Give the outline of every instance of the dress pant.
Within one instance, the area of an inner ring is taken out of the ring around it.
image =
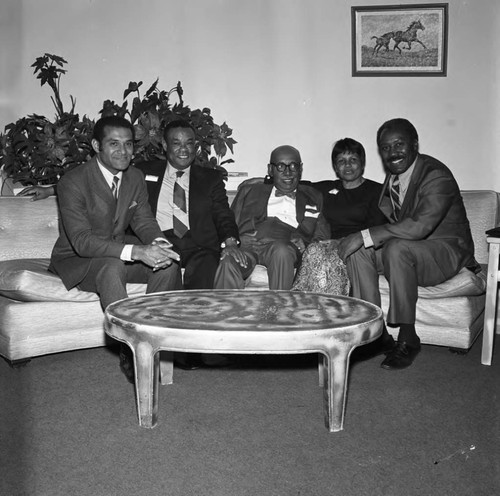
[[[177,237],[171,229],[163,232],[167,239],[173,244],[173,248],[180,256],[180,266],[185,269],[183,281],[185,289],[213,289],[215,274],[219,263],[220,251],[198,246],[193,240],[189,230],[182,238]]]
[[[457,274],[461,267],[457,262],[459,258],[452,244],[438,240],[416,240],[392,239],[378,249],[362,247],[357,251],[347,258],[347,268],[352,288],[352,296],[362,299],[380,306],[381,300],[378,282],[379,274],[383,274],[388,279],[390,295],[390,303],[387,318],[387,323],[397,325],[415,323],[416,305],[418,297],[418,286],[433,286],[441,283]]]
[[[247,255],[249,262],[246,268],[241,267],[231,256],[227,256],[220,262],[215,279],[215,289],[244,289],[245,285],[245,281],[251,274],[257,263],[266,266],[269,279],[269,289],[274,290],[288,290],[292,287],[295,271],[295,267],[300,258],[300,254],[293,243],[281,240],[277,241],[254,241],[247,243],[244,236],[242,236],[241,243],[241,248]]]
[[[182,288],[181,276],[179,264],[174,262],[168,267],[156,271],[141,262],[125,262],[117,258],[109,257],[92,259],[89,269],[85,277],[78,286],[80,290],[98,293],[103,310],[111,303],[127,297],[126,283],[147,283],[147,293],[171,290],[177,290]]]

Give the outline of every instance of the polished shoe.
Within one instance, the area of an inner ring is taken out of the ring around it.
[[[382,368],[390,370],[397,370],[406,368],[411,365],[421,349],[420,342],[416,345],[409,345],[405,342],[399,342],[399,340],[394,348],[381,363]]]
[[[186,370],[195,370],[200,368],[204,365],[201,358],[201,354],[197,353],[187,353],[181,352],[183,353],[174,353],[174,366],[181,369]]]
[[[374,341],[365,345],[359,347],[354,350],[351,356],[351,361],[362,361],[367,360],[373,358],[382,354],[387,354],[391,352],[394,348],[396,344],[393,338],[390,334],[387,333],[382,335]]]
[[[120,348],[119,358],[120,362],[120,369],[126,377],[128,382],[134,384],[134,369],[133,356],[131,351],[129,347],[125,345],[121,345]]]

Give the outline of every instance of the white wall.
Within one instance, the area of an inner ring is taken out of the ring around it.
[[[355,137],[366,146],[368,157],[366,176],[382,181],[383,175],[375,143],[376,130],[384,120],[399,116],[409,118],[419,130],[421,150],[440,159],[452,168],[461,187],[500,190],[499,153],[499,102],[498,98],[500,3],[490,0],[449,0],[449,52],[447,77],[406,77],[356,78],[351,76],[351,5],[388,5],[388,0],[141,0],[0,0],[0,128],[27,113],[54,114],[48,86],[41,88],[30,67],[35,58],[46,52],[61,55],[69,62],[68,73],[62,80],[64,103],[69,107],[69,93],[77,98],[77,111],[95,119],[104,99],[120,101],[129,80],[143,80],[146,87],[159,76],[161,88],[168,89],[181,81],[185,91],[185,101],[192,107],[211,107],[216,121],[228,121],[237,142],[232,169],[248,171],[251,176],[264,174],[271,149],[288,142],[301,150],[305,168],[304,177],[315,180],[332,177],[329,156],[333,141],[346,136]],[[397,4],[416,1],[398,0]]]

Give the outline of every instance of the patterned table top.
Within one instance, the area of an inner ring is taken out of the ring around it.
[[[381,317],[381,310],[374,305],[354,298],[313,293],[285,291],[217,290],[197,290],[193,291],[176,291],[153,294],[119,301],[109,306],[105,314],[113,318],[139,326],[143,325],[175,329],[198,329],[219,331],[245,329],[258,329],[263,331],[332,329],[365,324]]]

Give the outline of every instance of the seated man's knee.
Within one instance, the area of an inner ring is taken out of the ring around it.
[[[97,273],[96,278],[96,282],[98,286],[101,281],[117,280],[116,279],[126,282],[126,276],[127,272],[125,264],[122,260],[115,258],[104,258],[100,268]]]
[[[382,255],[384,266],[392,262],[401,260],[408,257],[411,253],[410,246],[416,241],[401,239],[391,239],[384,244],[383,249]]]
[[[411,265],[415,265],[415,258],[412,247],[417,241],[406,239],[392,239],[384,245],[382,253],[382,261],[385,267],[389,268],[392,266]]]
[[[282,258],[291,256],[295,257],[296,253],[294,247],[288,243],[283,241],[274,241],[270,249],[270,252],[273,257]]]

